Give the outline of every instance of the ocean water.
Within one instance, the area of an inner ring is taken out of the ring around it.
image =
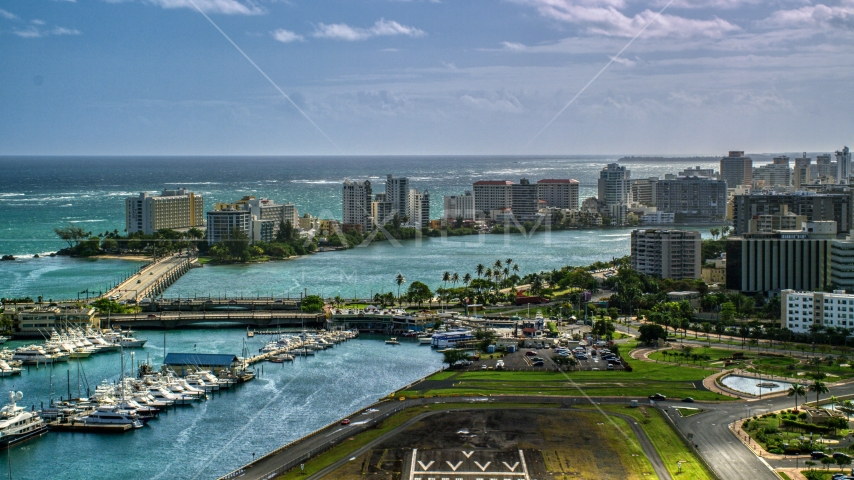
[[[463,193],[475,180],[508,179],[576,178],[581,184],[581,199],[595,195],[599,170],[617,157],[380,157],[0,157],[0,254],[14,254],[22,259],[12,262],[0,262],[0,297],[41,296],[48,298],[75,298],[81,290],[100,291],[138,266],[120,261],[32,258],[32,254],[56,251],[64,246],[52,229],[73,222],[91,230],[94,234],[124,229],[124,197],[143,191],[156,192],[165,188],[185,187],[204,196],[207,209],[217,202],[233,201],[249,194],[295,204],[300,212],[327,218],[341,218],[341,183],[347,179],[371,179],[375,192],[382,192],[386,174],[410,177],[411,187],[431,192],[431,217],[442,216],[442,196]],[[436,271],[472,272],[476,263],[492,264],[496,258],[518,260],[523,272],[555,268],[567,264],[582,264],[628,254],[628,229],[610,229],[523,236],[488,236],[403,242],[399,246],[379,243],[345,252],[321,254],[299,260],[255,266],[208,267],[190,272],[168,291],[167,295],[200,295],[228,290],[248,294],[286,293],[306,288],[319,293],[349,295],[392,290],[391,280],[397,272],[437,287]],[[697,162],[627,162],[633,178],[665,175],[693,165]],[[699,164],[704,167],[716,166],[712,162]]]
[[[171,409],[139,430],[118,434],[52,432],[0,454],[0,472],[16,479],[106,480],[111,479],[214,479],[251,461],[253,452],[260,456],[374,402],[389,393],[441,368],[442,354],[412,341],[403,341],[397,346],[384,345],[383,338],[364,336],[306,358],[283,364],[264,363],[261,377],[227,391],[211,392],[209,400]],[[19,390],[25,393],[21,405],[38,407],[49,400],[52,386],[53,398],[67,397],[68,389],[76,398],[78,387],[77,363],[73,360],[52,369],[31,367],[19,377],[0,378],[0,391]],[[226,353],[240,355],[244,339],[248,350],[257,352],[267,338],[246,339],[244,330],[194,330],[165,332],[167,352]],[[112,351],[81,360],[80,366],[92,389],[103,380],[116,381],[121,373],[121,353]],[[141,331],[137,337],[150,339],[144,348],[135,350],[134,363],[148,359],[157,366],[163,361],[163,332]],[[125,351],[125,363],[130,371],[131,353]],[[85,384],[80,391],[85,395]]]

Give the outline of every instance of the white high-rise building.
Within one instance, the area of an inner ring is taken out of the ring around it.
[[[444,196],[444,219],[450,222],[455,221],[460,217],[464,220],[474,221],[476,219],[475,200],[471,191],[465,191],[463,195]]]
[[[789,187],[792,183],[792,172],[789,166],[789,158],[785,156],[773,158],[773,163],[760,166],[753,169],[753,181],[763,180],[766,187],[781,186]]]
[[[195,227],[204,228],[205,224],[204,203],[202,196],[183,189],[177,190],[163,190],[161,195],[153,196],[143,192],[134,197],[125,198],[126,216],[126,232],[131,233],[141,233],[150,235],[161,229],[183,230]]]
[[[578,210],[579,206],[579,181],[571,179],[541,179],[536,184],[538,200],[544,200],[549,208],[556,208],[563,209]]]
[[[392,204],[395,212],[401,219],[406,216],[410,216],[411,210],[411,194],[409,185],[409,181],[407,177],[398,177],[388,174],[385,189],[385,199]]]
[[[350,229],[358,230],[363,232],[370,231],[373,226],[373,220],[371,216],[372,204],[372,193],[371,182],[367,180],[363,181],[350,181],[348,180],[343,183],[342,196],[342,225],[345,230]]]
[[[207,242],[210,245],[232,238],[232,234],[233,230],[238,230],[251,239],[252,214],[249,211],[241,209],[229,208],[211,211],[207,212]]]
[[[427,190],[420,192],[415,189],[410,189],[409,194],[409,224],[416,227],[425,228],[430,226],[430,195]]]
[[[627,205],[631,203],[631,194],[630,171],[623,166],[613,163],[606,166],[600,173],[600,177],[598,181],[598,200],[606,206],[623,204]]]
[[[726,181],[728,190],[736,188],[740,185],[752,185],[753,177],[752,158],[745,155],[743,151],[730,151],[727,157],[723,157],[720,161],[720,179]]]
[[[781,290],[781,327],[786,328],[796,333],[810,333],[810,325],[817,325],[825,327],[850,328],[854,327],[854,295],[846,294],[844,290],[835,290],[831,293],[808,291]]]
[[[489,216],[492,211],[507,209],[512,207],[512,189],[513,183],[509,181],[490,181],[485,180],[474,182],[473,188],[475,207],[477,212],[482,212],[485,216]]]
[[[848,147],[846,146],[840,151],[836,151],[835,153],[837,165],[837,174],[836,176],[837,184],[848,184],[849,182],[851,162],[851,154]]]

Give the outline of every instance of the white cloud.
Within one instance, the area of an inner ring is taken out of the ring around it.
[[[717,17],[705,20],[693,19],[666,14],[659,15],[656,11],[648,10],[629,16],[620,11],[627,4],[622,0],[511,0],[517,3],[532,6],[544,17],[563,22],[578,25],[591,34],[632,38],[649,23],[643,37],[676,37],[680,38],[701,37],[719,38],[727,33],[739,30],[739,27]]]
[[[76,29],[70,29],[63,27],[54,27],[50,32],[50,34],[58,36],[67,35],[78,35],[82,32]]]
[[[313,34],[314,37],[319,38],[335,39],[349,41],[358,41],[367,39],[378,36],[390,36],[403,35],[413,37],[420,37],[427,34],[423,31],[416,28],[403,25],[395,21],[388,21],[384,19],[380,19],[371,28],[366,28],[352,27],[346,24],[326,24],[320,23]]]
[[[637,62],[626,58],[609,56],[610,59],[615,63],[626,66],[630,67],[634,66],[638,63]]]
[[[258,15],[266,12],[250,0],[243,2],[236,0],[144,0],[148,3],[168,9],[175,8],[185,8],[196,9],[196,7],[207,13],[235,14],[240,15]]]
[[[775,28],[810,27],[817,28],[837,28],[850,30],[854,29],[854,2],[848,1],[846,5],[829,7],[823,4],[804,6],[798,9],[780,10],[776,11],[768,18],[758,23],[761,26]]]
[[[504,41],[502,44],[503,49],[517,52],[524,51],[528,48],[523,44],[514,42],[510,42]]]
[[[732,9],[747,5],[760,4],[767,0],[675,0],[670,4],[670,8],[698,8],[721,9]],[[667,0],[659,0],[657,4],[660,8],[667,4]]]
[[[464,105],[470,108],[494,112],[519,113],[524,112],[526,109],[517,97],[508,93],[499,93],[478,94],[466,94],[461,96],[460,99]]]
[[[82,33],[79,30],[62,27],[55,27],[51,29],[42,29],[35,26],[31,25],[23,29],[15,29],[12,33],[22,38],[40,38],[50,36],[55,36],[78,35]]]
[[[0,17],[2,17],[9,20],[17,20],[18,16],[8,11],[1,9],[0,10]]]
[[[39,25],[41,26],[45,25],[45,22],[41,20],[37,19],[33,19],[35,20],[31,20],[30,24],[31,23],[35,25]]]
[[[278,29],[274,31],[273,30],[272,34],[275,40],[284,43],[288,43],[296,41],[304,41],[304,37],[291,31],[283,29]]]

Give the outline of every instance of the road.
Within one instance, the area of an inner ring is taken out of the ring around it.
[[[114,300],[119,301],[137,300],[142,298],[142,292],[146,291],[153,286],[165,275],[174,268],[188,261],[188,257],[179,255],[174,255],[164,258],[146,267],[139,272],[128,279],[106,294],[107,297],[114,296],[119,296]]]

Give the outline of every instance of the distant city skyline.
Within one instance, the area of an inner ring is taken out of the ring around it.
[[[465,2],[413,1],[145,0],[9,1],[0,6],[0,43],[3,116],[0,120],[0,155],[238,155],[601,154],[718,155],[727,150],[762,152],[834,151],[849,142],[850,126],[834,112],[852,110],[854,100],[848,87],[852,78],[854,1],[848,0],[689,0],[637,2],[632,0],[473,0]]]

